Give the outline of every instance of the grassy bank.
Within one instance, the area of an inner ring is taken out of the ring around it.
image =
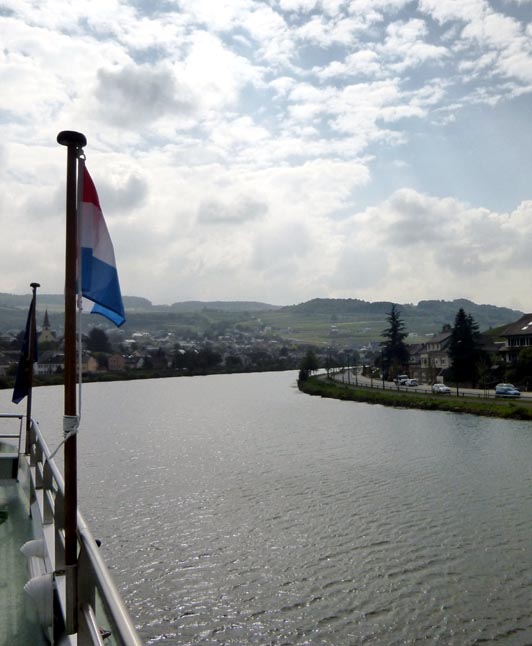
[[[307,380],[298,382],[299,389],[307,394],[350,401],[356,401],[395,407],[456,412],[509,419],[532,420],[532,404],[517,401],[483,399],[446,397],[429,394],[398,391],[390,391],[344,385],[318,377],[311,377]]]

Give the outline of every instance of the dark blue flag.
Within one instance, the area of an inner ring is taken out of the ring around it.
[[[34,295],[29,309],[26,327],[16,377],[12,400],[13,403],[18,404],[24,397],[28,395],[30,384],[30,372],[33,368],[29,361],[37,362],[37,342],[34,323],[35,309],[35,295]],[[30,340],[33,339],[33,345],[32,352],[30,352]]]

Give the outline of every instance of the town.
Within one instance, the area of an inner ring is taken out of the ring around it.
[[[401,309],[396,309],[397,321],[385,323],[372,339],[356,340],[346,338],[338,317],[333,316],[325,340],[307,342],[289,337],[291,330],[283,330],[263,324],[252,327],[235,322],[201,331],[192,328],[183,332],[163,330],[136,330],[126,334],[124,330],[109,327],[100,322],[100,317],[93,317],[82,339],[81,368],[85,380],[127,379],[222,373],[297,370],[312,356],[312,365],[327,369],[337,367],[358,367],[370,376],[392,380],[403,372],[419,383],[431,384],[450,380],[488,388],[501,381],[515,381],[528,390],[528,381],[532,381],[532,314],[524,314],[515,320],[480,333],[473,320],[474,354],[464,359],[468,366],[459,376],[453,373],[453,334],[453,325],[446,323],[436,332],[425,334],[421,340],[417,333],[408,332],[401,317]],[[37,322],[38,358],[35,367],[36,384],[60,383],[64,368],[63,341],[61,331],[53,328],[47,308]],[[0,386],[11,387],[19,358],[24,330],[1,333],[0,338]],[[396,323],[400,340],[404,345],[403,355],[395,353],[386,334]],[[471,351],[466,341],[459,341],[457,348]]]

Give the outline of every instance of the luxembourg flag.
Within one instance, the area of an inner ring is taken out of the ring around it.
[[[96,189],[87,169],[83,166],[83,185],[80,224],[81,272],[81,288],[82,296],[93,302],[92,313],[97,313],[109,318],[116,326],[120,326],[126,321],[112,243],[103,216]]]

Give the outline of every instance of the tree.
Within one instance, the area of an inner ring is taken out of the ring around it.
[[[107,335],[105,331],[95,327],[91,329],[88,335],[86,342],[86,347],[89,352],[98,352],[111,353],[112,349]]]
[[[480,357],[479,341],[480,333],[479,335],[478,325],[470,314],[466,314],[464,309],[460,308],[456,315],[449,346],[449,356],[452,363],[451,372],[454,381],[458,383],[465,383],[463,382],[475,383],[477,378],[477,367]]]
[[[388,378],[391,372],[392,376],[404,370],[409,360],[409,351],[407,345],[403,342],[407,335],[405,325],[400,315],[400,311],[394,303],[387,317],[388,327],[380,335],[387,340],[381,344],[382,354],[381,360],[383,375]]]
[[[232,372],[239,372],[243,370],[243,364],[241,358],[237,355],[233,355],[231,354],[225,357],[225,366],[227,371]]]
[[[309,377],[311,373],[319,368],[317,357],[312,349],[308,349],[301,363],[300,367],[299,378],[301,381],[305,381]]]
[[[310,373],[319,369],[319,364],[315,353],[312,349],[308,349],[302,361],[301,365],[301,369],[309,371]]]
[[[526,390],[528,390],[529,384],[532,383],[532,347],[528,346],[521,349],[518,354],[514,370],[515,377],[516,381],[523,384]]]

